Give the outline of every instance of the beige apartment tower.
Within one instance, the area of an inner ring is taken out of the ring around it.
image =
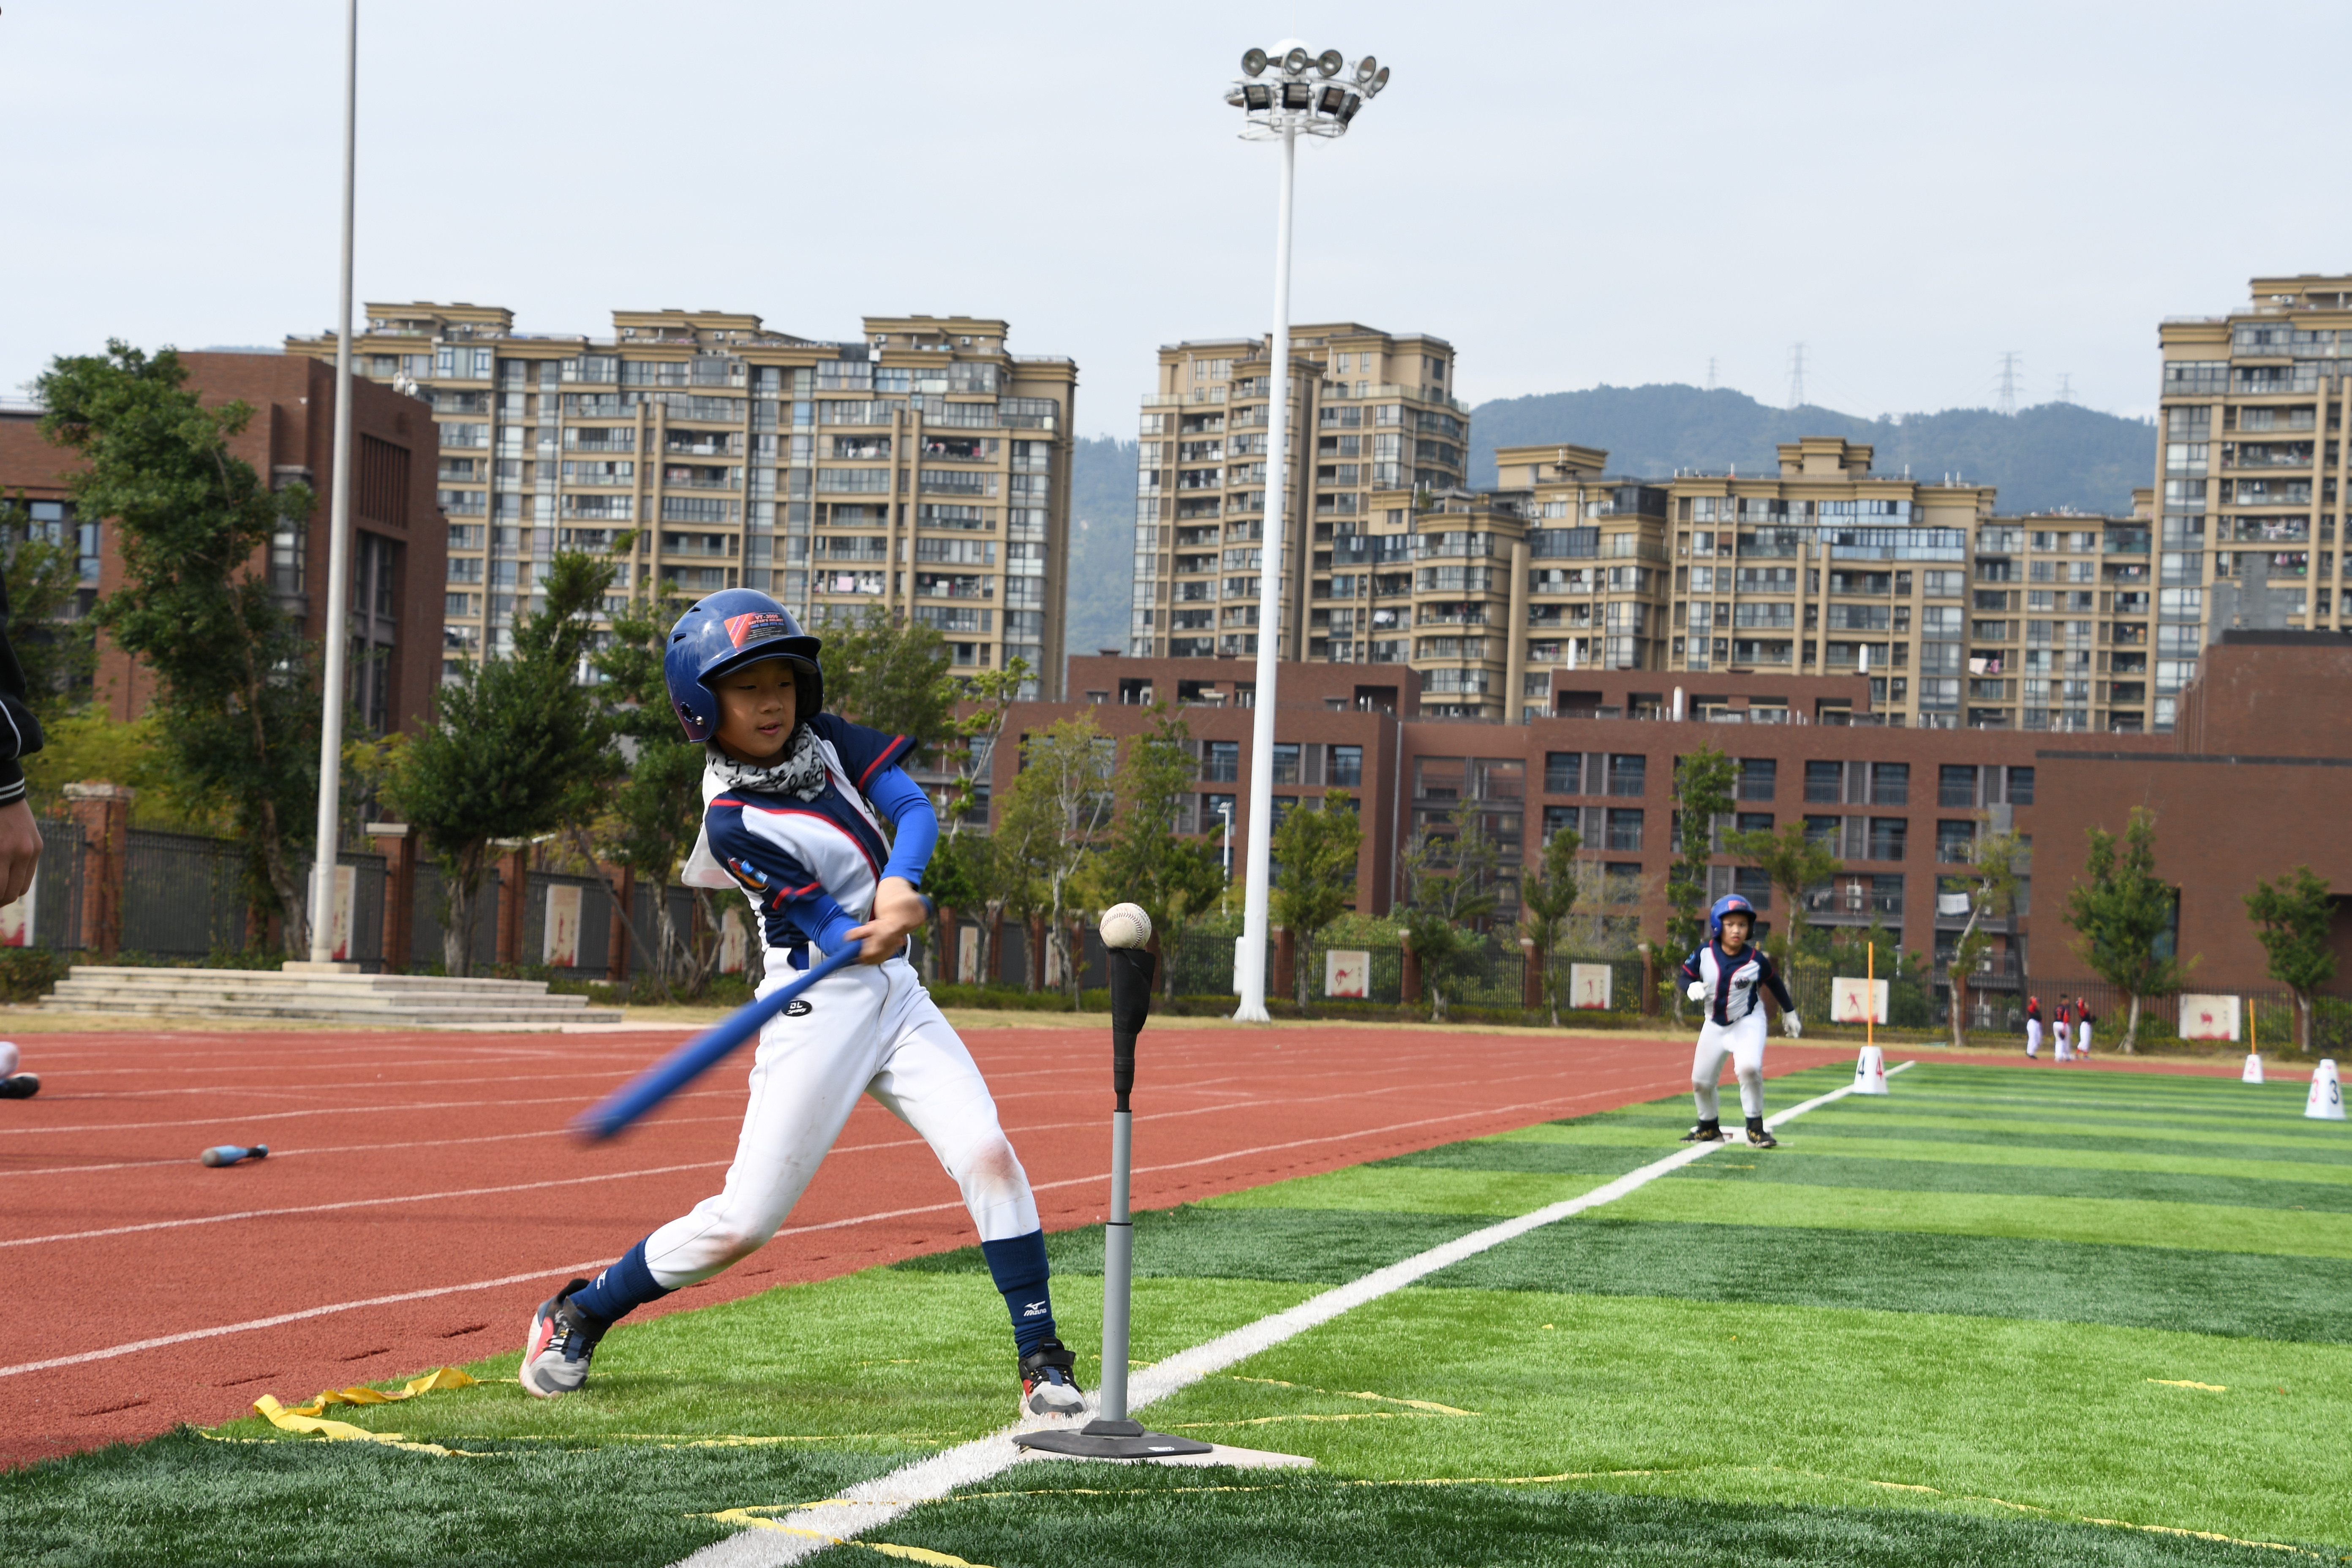
[[[2160,727],[2170,727],[2177,693],[2193,674],[2203,647],[2225,630],[2337,630],[2346,626],[2342,569],[2348,453],[2346,406],[2352,398],[2352,274],[2252,279],[2249,306],[2221,317],[2169,319],[2159,325],[2162,426],[2155,480],[2159,496],[2154,693]]]
[[[1281,653],[1286,659],[1406,662],[1403,631],[1381,638],[1372,626],[1370,572],[1381,563],[1369,542],[1386,492],[1402,510],[1405,492],[1459,489],[1467,468],[1468,408],[1451,396],[1455,352],[1441,339],[1341,323],[1292,329],[1288,537],[1283,552]],[[1144,399],[1140,427],[1130,654],[1136,657],[1255,657],[1260,637],[1258,581],[1265,526],[1281,511],[1267,505],[1269,409],[1275,385],[1268,337],[1179,342],[1160,350],[1156,392]]]
[[[510,644],[514,615],[530,607],[532,585],[557,549],[611,552],[628,535],[620,587],[647,585],[686,599],[731,585],[767,590],[816,629],[878,607],[940,629],[957,668],[988,669],[1025,658],[1042,697],[1060,693],[1076,366],[1066,357],[1009,354],[1006,322],[964,317],[866,317],[860,342],[824,342],[766,330],[755,314],[615,310],[611,339],[517,332],[505,308],[372,304],[354,350],[357,373],[409,386],[433,404],[440,428],[439,499],[450,530],[444,669]],[[333,358],[330,336],[288,339],[288,352]]]

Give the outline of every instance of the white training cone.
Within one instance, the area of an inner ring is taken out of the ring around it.
[[[2346,1117],[2337,1066],[2334,1058],[2322,1058],[2315,1070],[2309,1089],[2305,1115],[2310,1119],[2343,1121]]]
[[[2242,1081],[2246,1084],[2260,1085],[2265,1082],[2263,1063],[2258,1053],[2250,1053],[2246,1058],[2242,1074]]]
[[[1873,1045],[1864,1047],[1856,1064],[1853,1093],[1868,1095],[1887,1095],[1889,1091],[1887,1085],[1882,1048]]]

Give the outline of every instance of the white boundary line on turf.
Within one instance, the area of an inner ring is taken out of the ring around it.
[[[1524,1234],[1617,1200],[1725,1144],[1695,1143],[1578,1196],[1481,1229],[1366,1275],[1156,1363],[1130,1379],[1129,1413],[1333,1319]],[[801,1562],[837,1542],[877,1528],[921,1505],[995,1476],[1030,1455],[1012,1443],[1013,1433],[1047,1425],[1041,1421],[1014,1425],[843,1490],[837,1499],[781,1515],[794,1533],[754,1527],[695,1552],[672,1568],[765,1568]],[[1766,1118],[1768,1130],[1855,1092],[1850,1083]],[[1887,1069],[1890,1076],[1915,1064],[1906,1061]]]

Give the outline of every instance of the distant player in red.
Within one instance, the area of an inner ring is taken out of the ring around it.
[[[2053,1024],[2053,1032],[2055,1047],[2054,1059],[2061,1064],[2073,1061],[2074,1023],[2073,1003],[2062,997]]]
[[[2079,1059],[2087,1060],[2091,1052],[2093,1016],[2085,998],[2076,997],[2077,1034],[2075,1047]]]
[[[2037,1059],[2043,1031],[2043,1020],[2038,997],[2029,997],[2025,1016],[2025,1053],[2030,1059]]]

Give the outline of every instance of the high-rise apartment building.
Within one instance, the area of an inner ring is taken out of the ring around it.
[[[2153,710],[2161,727],[2171,724],[2177,693],[2193,674],[2202,647],[2228,630],[2336,629],[2345,625],[2342,566],[2348,446],[2344,410],[2352,384],[2352,275],[2252,279],[2249,306],[2221,317],[2170,319],[2160,324],[2162,433],[2155,478],[2160,499]]]
[[[996,668],[1025,658],[1044,696],[1060,690],[1076,367],[1066,357],[1009,354],[1006,322],[964,317],[867,317],[860,342],[824,342],[766,330],[755,314],[615,310],[612,339],[518,332],[502,307],[371,304],[354,351],[358,374],[410,387],[433,405],[439,428],[438,497],[449,528],[444,669],[510,642],[513,619],[557,548],[607,552],[629,535],[619,588],[654,584],[685,598],[739,584],[768,590],[813,625],[852,619],[875,605],[939,628],[959,668]],[[332,334],[288,340],[288,352],[333,359]]]
[[[1384,564],[1409,573],[1405,557],[1385,562],[1368,547],[1381,492],[1458,489],[1467,468],[1469,409],[1451,396],[1455,358],[1451,344],[1426,335],[1391,335],[1351,322],[1294,328],[1289,395],[1288,533],[1283,552],[1280,644],[1283,658],[1358,662],[1376,658],[1371,579]],[[1145,398],[1140,422],[1135,565],[1129,653],[1135,657],[1255,656],[1260,636],[1258,579],[1267,508],[1269,413],[1275,388],[1270,337],[1180,342],[1160,350],[1157,391]]]

